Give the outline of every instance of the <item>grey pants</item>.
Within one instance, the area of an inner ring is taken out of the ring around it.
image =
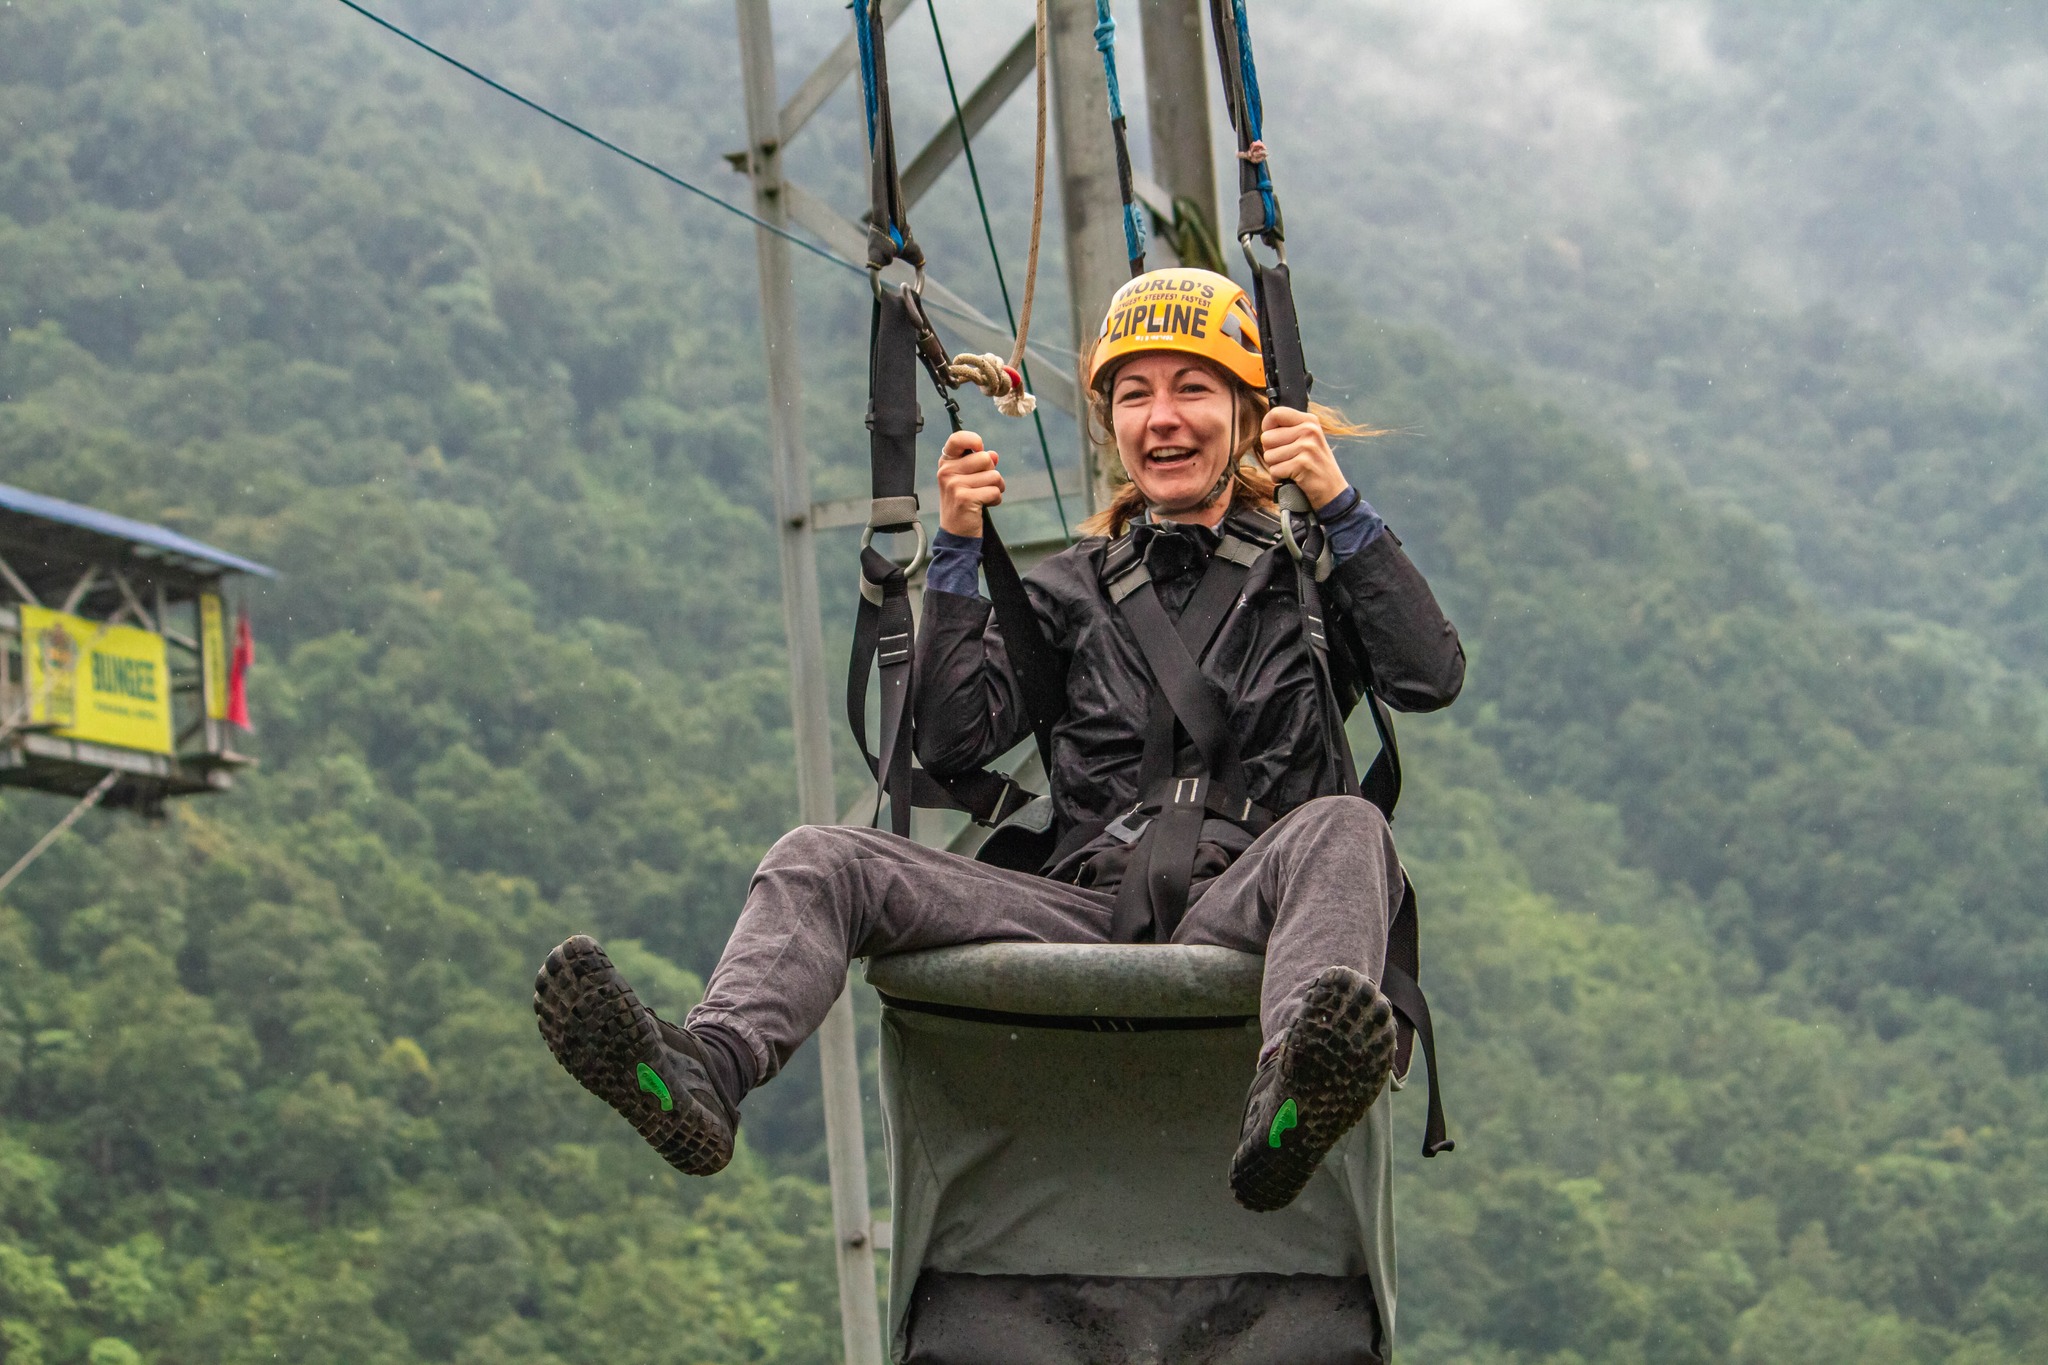
[[[843,988],[853,959],[984,941],[1108,942],[1115,895],[1028,874],[1006,871],[864,827],[804,826],[778,840],[759,867],[734,932],[689,1023],[717,1022],[745,1038],[766,1081],[820,1025]],[[1220,875],[1199,888],[1174,936],[1174,943],[1219,946],[1266,955],[1260,1024],[1269,1048],[1294,1017],[1310,982],[1325,966],[1348,965],[1379,982],[1389,925],[1404,884],[1388,827],[1377,808],[1360,798],[1330,797],[1314,800],[1283,817]]]

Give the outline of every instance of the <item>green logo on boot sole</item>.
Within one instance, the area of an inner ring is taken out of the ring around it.
[[[673,1110],[673,1101],[670,1090],[660,1076],[647,1064],[643,1062],[637,1065],[637,1076],[640,1090],[658,1096],[661,1108],[665,1113]]]
[[[1268,1141],[1271,1148],[1277,1149],[1282,1147],[1282,1134],[1298,1126],[1298,1113],[1295,1099],[1289,1098],[1283,1104],[1275,1116],[1270,1127]]]

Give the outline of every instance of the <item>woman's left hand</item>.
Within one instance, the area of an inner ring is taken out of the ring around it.
[[[1286,407],[1273,407],[1263,419],[1261,441],[1265,466],[1276,480],[1293,481],[1307,497],[1312,507],[1319,510],[1341,495],[1350,484],[1339,466],[1320,421],[1313,414]]]

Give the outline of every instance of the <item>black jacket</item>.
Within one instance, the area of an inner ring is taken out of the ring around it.
[[[1092,536],[1050,556],[1025,577],[1026,592],[1066,670],[1069,709],[1054,728],[1051,785],[1059,834],[1110,821],[1134,805],[1152,677],[1138,645],[1113,607],[1100,578],[1109,539]],[[1257,562],[1201,666],[1231,700],[1230,722],[1242,755],[1249,798],[1276,814],[1345,788],[1321,721],[1312,661],[1302,631],[1294,568],[1284,548],[1274,548]],[[1390,708],[1418,712],[1439,709],[1456,699],[1466,667],[1461,644],[1426,583],[1388,530],[1337,567],[1323,589],[1337,644],[1331,655],[1336,691],[1348,701],[1363,694],[1354,652],[1369,657],[1374,691]],[[988,602],[982,598],[928,591],[917,643],[916,752],[924,767],[942,776],[983,766],[1030,734],[1028,717]],[[1169,523],[1134,527],[1163,606],[1177,618],[1221,537],[1215,530]],[[1257,544],[1278,546],[1277,523],[1267,515],[1239,510],[1225,519],[1228,529]],[[1116,843],[1102,833],[1049,871],[1073,878],[1092,853]],[[1214,836],[1234,856],[1250,839],[1233,827]]]

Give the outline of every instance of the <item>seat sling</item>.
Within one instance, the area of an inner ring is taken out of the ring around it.
[[[1100,828],[1025,827],[1019,815],[1047,804],[1007,776],[980,770],[940,778],[913,763],[915,626],[908,583],[925,550],[916,489],[917,369],[924,368],[957,430],[961,427],[943,348],[920,302],[924,256],[910,231],[896,165],[879,0],[856,0],[856,32],[866,73],[871,199],[867,257],[875,294],[870,340],[871,509],[860,552],[860,594],[847,688],[848,722],[877,785],[876,819],[886,801],[893,832],[908,837],[913,807],[957,809],[996,831],[982,846],[980,860],[1018,870],[1041,871],[1095,838]],[[1136,808],[1106,826],[1136,848],[1118,898],[1112,933],[1122,941],[1165,941],[1184,912],[1203,819],[1224,818],[1258,836],[1276,817],[1249,801],[1221,693],[1198,666],[1263,547],[1228,535],[1177,623],[1169,621],[1128,536],[1105,559],[1104,581],[1154,676]],[[1370,658],[1355,630],[1338,633],[1358,695],[1337,696],[1319,587],[1335,566],[1325,538],[1299,489],[1283,483],[1278,534],[1291,555],[1326,735],[1346,791],[1373,801],[1390,820],[1401,789],[1398,753],[1388,715],[1372,690]],[[1278,206],[1262,159],[1243,159],[1240,237],[1251,265],[1272,402],[1306,409],[1310,387],[1283,249]],[[1045,771],[1052,773],[1052,730],[1066,706],[1066,662],[1046,639],[991,515],[984,510],[983,563],[991,598]],[[1418,983],[1419,949],[1414,891],[1404,880],[1403,900],[1391,923],[1382,988],[1398,1015],[1397,1071],[1406,1074],[1418,1038],[1429,1070],[1424,1155],[1449,1151],[1430,1016]],[[1243,151],[1250,151],[1259,115],[1242,0],[1211,0],[1226,95]],[[1343,720],[1361,698],[1367,702],[1382,744],[1363,783],[1359,782]],[[913,533],[920,539],[911,563],[901,565],[872,547],[876,534]],[[1201,761],[1201,772],[1175,773],[1176,725],[1189,736]],[[919,269],[917,282],[885,288],[878,272],[898,259]],[[877,748],[870,751],[866,712],[870,669],[879,681]],[[1249,248],[1256,234],[1281,254],[1278,266],[1262,267]]]

